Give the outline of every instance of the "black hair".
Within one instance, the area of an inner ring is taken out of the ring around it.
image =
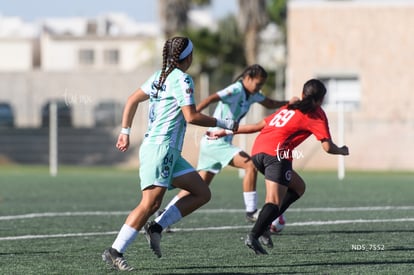
[[[237,81],[244,78],[244,77],[248,76],[252,78],[259,77],[267,78],[268,75],[265,69],[261,66],[257,64],[254,64],[249,66],[234,80]]]
[[[302,100],[297,101],[288,105],[288,109],[294,109],[292,110],[299,109],[303,113],[308,113],[316,109],[315,103],[323,99],[326,93],[326,88],[324,84],[320,80],[316,79],[310,79],[304,84],[302,94]]]
[[[163,50],[163,60],[161,72],[158,82],[154,83],[157,90],[155,97],[157,97],[158,91],[161,90],[168,75],[176,68],[177,68],[179,63],[185,59],[180,60],[180,55],[185,49],[189,43],[189,39],[185,37],[174,37],[167,40],[164,45]]]

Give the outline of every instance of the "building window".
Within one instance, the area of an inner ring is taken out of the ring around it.
[[[104,51],[104,64],[109,65],[115,65],[119,64],[119,50],[117,49],[109,49]]]
[[[346,110],[358,110],[360,105],[361,95],[361,91],[359,78],[356,76],[324,76],[319,78],[325,85],[327,89],[327,93],[324,99],[323,105],[326,110],[337,110],[339,104],[343,104]]]
[[[95,55],[94,50],[90,49],[82,49],[80,50],[79,51],[79,63],[82,65],[93,65],[95,61]]]

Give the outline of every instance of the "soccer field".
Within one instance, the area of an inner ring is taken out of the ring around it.
[[[344,181],[338,181],[335,172],[299,172],[307,183],[307,191],[302,198],[286,212],[287,225],[281,234],[272,236],[276,247],[268,249],[269,255],[257,256],[244,245],[244,238],[251,227],[244,219],[241,182],[235,169],[228,169],[216,177],[211,186],[213,197],[209,203],[174,226],[173,233],[163,233],[162,245],[163,257],[158,260],[149,249],[144,236],[140,234],[124,256],[135,269],[134,274],[414,274],[414,174],[405,172],[366,172],[348,172]],[[117,272],[108,269],[100,258],[103,250],[111,244],[129,212],[139,200],[140,195],[137,171],[116,169],[111,167],[93,168],[62,167],[57,177],[50,177],[46,167],[2,166],[0,170],[0,274],[108,274]],[[258,177],[259,207],[263,205],[264,191],[263,176]],[[177,193],[169,190],[163,204]]]

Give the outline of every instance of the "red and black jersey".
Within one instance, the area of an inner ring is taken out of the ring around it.
[[[320,141],[331,139],[327,118],[325,113],[321,107],[318,107],[315,111],[305,114],[298,110],[288,110],[286,105],[271,115],[265,118],[266,126],[261,130],[254,143],[252,150],[252,155],[263,153],[274,156],[283,154],[284,158],[292,160],[292,153],[295,148],[312,134]]]

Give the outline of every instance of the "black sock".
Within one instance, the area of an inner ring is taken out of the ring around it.
[[[153,232],[161,233],[163,229],[161,226],[162,225],[160,225],[154,221],[151,225],[149,229],[152,233]]]
[[[290,205],[300,198],[300,195],[299,195],[294,191],[290,189],[289,188],[284,198],[280,208],[280,212],[279,215],[283,214]]]
[[[119,252],[115,249],[111,247],[110,249],[109,247],[109,250],[112,255],[116,255],[118,257],[123,257],[123,254]]]
[[[261,210],[257,220],[252,229],[251,233],[255,239],[259,238],[268,228],[273,220],[275,220],[279,215],[279,207],[275,204],[270,203],[266,203]]]

